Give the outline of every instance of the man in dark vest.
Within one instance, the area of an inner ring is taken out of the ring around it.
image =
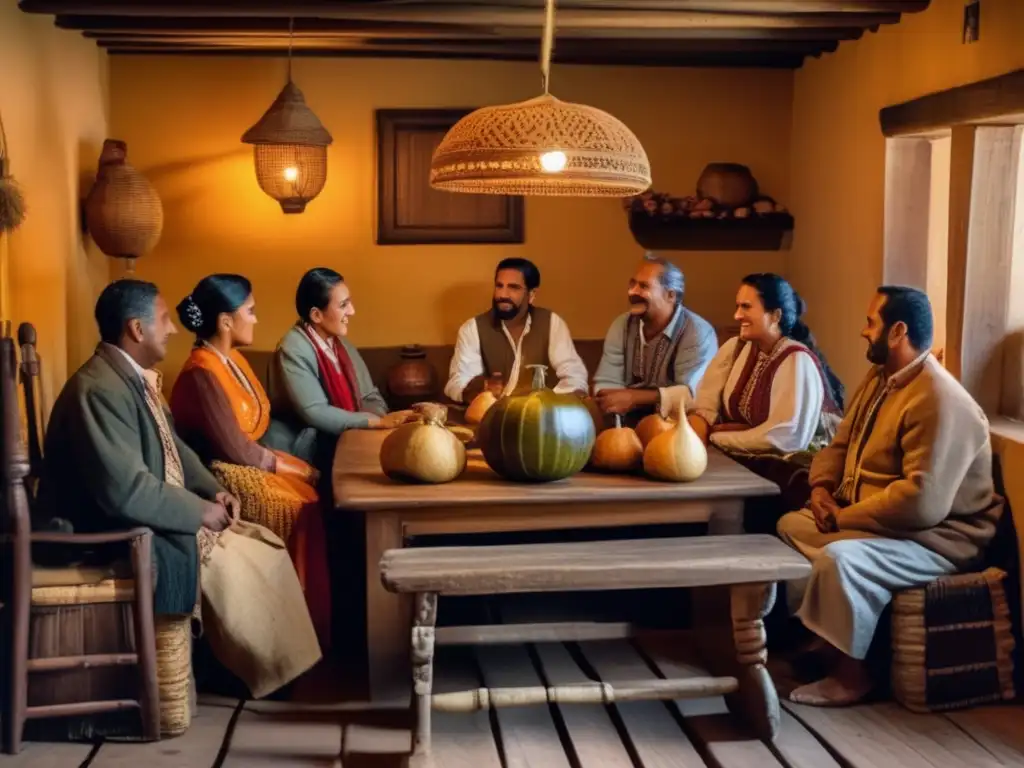
[[[496,396],[529,387],[532,380],[531,365],[547,365],[547,385],[556,391],[586,393],[588,385],[587,371],[574,346],[568,327],[558,315],[546,309],[533,306],[536,292],[540,285],[540,271],[531,261],[520,258],[507,258],[496,267],[491,309],[465,322],[459,330],[445,393],[454,401],[467,403],[488,387]]]
[[[717,335],[712,325],[683,306],[684,278],[680,268],[663,258],[647,253],[631,279],[627,295],[631,309],[614,320],[607,334],[601,360],[594,378],[595,398],[604,413],[626,415],[634,418],[657,410],[664,416],[677,413],[682,400],[692,398],[705,371],[718,349]]]

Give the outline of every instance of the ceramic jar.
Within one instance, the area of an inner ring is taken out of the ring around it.
[[[723,207],[733,209],[751,204],[759,194],[758,183],[747,166],[733,163],[710,163],[705,168],[697,182],[697,197],[702,198],[710,198]]]
[[[426,351],[418,344],[403,346],[400,352],[400,361],[388,369],[387,384],[389,404],[392,408],[405,408],[416,402],[435,399],[437,395],[438,376],[426,358]]]

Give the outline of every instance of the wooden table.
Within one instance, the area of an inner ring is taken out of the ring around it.
[[[412,606],[407,599],[387,591],[382,585],[378,566],[385,550],[402,547],[407,537],[432,534],[479,533],[591,528],[678,523],[708,523],[710,533],[741,533],[744,498],[779,494],[778,486],[751,472],[715,449],[710,450],[707,472],[694,483],[665,483],[637,476],[607,475],[585,472],[562,481],[543,484],[521,484],[503,480],[487,466],[478,450],[470,450],[468,467],[459,479],[444,485],[417,485],[391,481],[379,469],[379,447],[388,432],[376,430],[349,430],[340,437],[335,455],[332,480],[336,508],[364,516],[366,565],[366,621],[370,693],[374,702],[393,698],[398,691],[408,690],[408,648]]]

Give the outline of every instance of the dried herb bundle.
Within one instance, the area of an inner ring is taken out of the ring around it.
[[[6,135],[3,128],[2,118],[0,118],[0,234],[13,231],[21,224],[24,219],[26,210],[25,201],[18,184],[9,171],[9,156]]]

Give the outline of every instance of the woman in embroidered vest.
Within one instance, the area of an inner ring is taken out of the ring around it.
[[[740,325],[740,334],[724,344],[711,362],[699,386],[688,420],[705,442],[738,454],[774,453],[784,455],[821,447],[831,441],[842,415],[843,387],[818,349],[807,325],[801,319],[807,306],[788,282],[775,274],[761,273],[745,276],[737,294],[735,319]]]
[[[257,320],[250,282],[240,275],[216,274],[203,278],[177,308],[181,324],[196,335],[196,343],[173,387],[169,404],[180,436],[201,456],[221,483],[242,502],[242,518],[266,526],[288,544],[322,648],[330,645],[330,582],[322,511],[316,489],[317,473],[308,463],[284,452],[268,449],[259,443],[270,425],[270,404],[263,387],[238,348],[251,345]]]
[[[354,346],[347,339],[350,318],[356,314],[349,289],[341,275],[330,268],[315,268],[305,274],[298,285],[295,302],[299,320],[284,336],[277,347],[270,372],[269,387],[275,415],[264,444],[287,451],[329,471],[337,436],[347,429],[390,428],[398,426],[410,416],[410,411],[389,412],[386,402],[374,384],[363,360]]]

